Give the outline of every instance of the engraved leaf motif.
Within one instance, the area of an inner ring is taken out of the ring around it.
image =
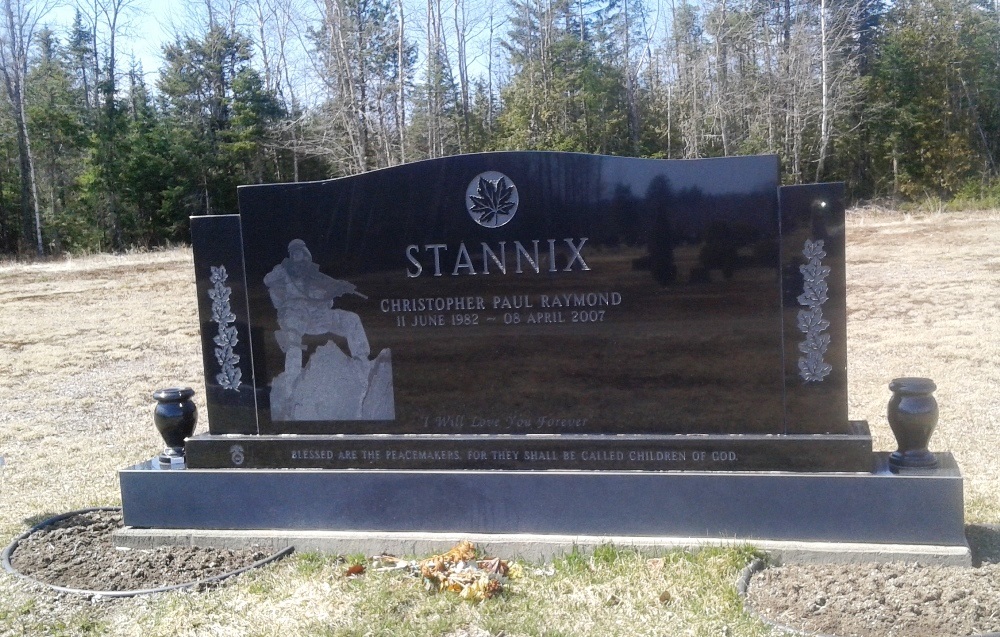
[[[240,362],[240,356],[234,353],[232,347],[226,346],[222,346],[214,350],[217,361],[222,368],[231,368]]]
[[[824,240],[819,240],[815,241],[807,240],[805,242],[803,253],[806,259],[820,261],[827,256],[823,249],[824,245]]]
[[[823,318],[822,306],[828,299],[828,285],[825,279],[829,276],[832,268],[822,265],[822,259],[827,255],[823,249],[824,244],[822,240],[812,241],[806,239],[803,254],[809,262],[798,267],[803,276],[803,293],[797,297],[798,303],[809,309],[800,310],[797,316],[798,329],[807,337],[798,346],[799,351],[805,355],[798,360],[800,375],[805,382],[820,382],[832,371],[832,367],[823,360],[831,341],[830,335],[821,333],[830,327],[830,322]]]
[[[802,342],[798,346],[799,351],[811,356],[815,355],[821,358],[826,352],[830,343],[830,336],[826,334],[822,334]]]
[[[221,304],[217,306],[213,303],[213,311],[212,320],[218,324],[223,325],[234,322],[236,318],[234,314],[231,312],[228,304]]]
[[[218,332],[213,338],[213,342],[218,346],[214,351],[216,359],[221,368],[220,373],[216,375],[216,379],[222,387],[238,391],[242,375],[240,369],[236,367],[241,358],[232,350],[238,343],[238,335],[236,327],[232,324],[237,319],[230,306],[231,288],[225,285],[228,275],[224,265],[211,266],[211,274],[210,279],[214,285],[207,293],[212,302],[212,320],[218,324]]]
[[[816,285],[807,285],[805,292],[797,297],[799,304],[810,307],[818,307],[824,304],[828,300],[827,291],[827,287],[824,283],[822,286]]]
[[[514,192],[513,186],[508,186],[505,178],[501,177],[495,182],[480,176],[477,187],[477,194],[469,196],[472,203],[471,212],[479,215],[479,223],[486,225],[494,224],[498,215],[509,215],[516,204],[511,200]]]
[[[804,276],[804,293],[797,298],[799,304],[806,306],[814,307],[822,305],[828,300],[828,285],[825,280],[830,271],[830,267],[809,265],[799,267]]]
[[[212,283],[219,284],[224,283],[229,278],[224,264],[219,266],[210,266],[211,271],[210,280]]]
[[[823,362],[822,358],[818,356],[811,356],[808,358],[800,359],[798,365],[801,375],[806,382],[816,382],[821,381],[832,372],[832,367],[830,364]]]
[[[812,281],[824,279],[832,272],[830,267],[819,264],[810,263],[810,264],[800,266],[800,270],[807,281]]]
[[[231,367],[224,367],[222,371],[216,375],[216,380],[220,385],[226,389],[238,390],[241,380],[241,371],[239,368]]]
[[[224,286],[218,284],[215,288],[208,290],[208,294],[209,298],[218,303],[226,303],[230,302],[231,288]]]
[[[808,310],[800,310],[797,317],[799,330],[808,335],[816,334],[828,328],[830,325],[829,321],[823,318],[822,309],[815,307]]]
[[[231,349],[238,344],[238,335],[234,327],[229,327],[224,330],[221,330],[217,335],[213,337],[213,342],[220,347],[227,347]]]
[[[477,186],[477,194],[470,196],[475,205],[473,211],[478,212],[491,208],[492,199],[495,193],[495,188],[494,183],[480,176]]]

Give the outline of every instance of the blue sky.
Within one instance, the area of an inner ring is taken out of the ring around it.
[[[128,60],[133,56],[141,62],[145,75],[150,82],[154,82],[162,61],[160,55],[162,44],[170,40],[170,24],[181,7],[161,0],[133,0],[129,9],[125,11],[125,29],[116,40],[121,64],[119,68],[125,71],[128,67]],[[61,41],[65,42],[74,14],[74,4],[70,3],[54,8],[42,22],[55,31]]]

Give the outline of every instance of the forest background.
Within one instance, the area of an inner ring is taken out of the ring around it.
[[[852,201],[886,196],[921,201],[969,200],[1000,206],[1000,0],[442,0],[199,0],[189,3],[163,47],[159,69],[143,69],[126,45],[141,35],[145,0],[77,0],[65,25],[54,19],[55,0],[0,0],[0,93],[0,254],[20,256],[146,248],[187,240],[189,215],[236,213],[236,187],[241,184],[321,179],[452,154],[498,150],[556,150],[663,158],[688,158],[767,153],[780,155],[785,184],[844,179]]]

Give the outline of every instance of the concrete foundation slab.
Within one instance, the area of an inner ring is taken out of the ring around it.
[[[114,545],[126,548],[147,549],[165,546],[191,546],[230,549],[240,549],[256,546],[272,553],[293,546],[297,552],[316,552],[340,555],[362,554],[370,556],[385,554],[397,556],[426,556],[443,553],[462,540],[469,540],[485,555],[539,562],[547,561],[575,550],[587,553],[599,546],[609,544],[650,553],[660,553],[672,550],[697,550],[708,547],[733,547],[748,543],[724,538],[643,537],[628,536],[516,535],[436,533],[393,533],[260,530],[246,531],[220,531],[185,529],[146,529],[127,527],[115,533]],[[803,563],[847,563],[901,561],[952,566],[971,566],[971,555],[967,546],[957,546],[756,540],[749,543],[767,553],[778,564]]]

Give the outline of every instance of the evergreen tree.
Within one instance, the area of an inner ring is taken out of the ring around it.
[[[171,196],[185,186],[179,176],[185,172],[180,168],[186,164],[171,140],[172,130],[153,104],[140,66],[133,64],[127,74],[128,89],[124,111],[125,129],[121,146],[127,151],[121,167],[122,177],[121,203],[130,243],[146,247],[186,241],[189,236],[189,224],[185,208],[178,206],[173,208]]]
[[[27,81],[27,102],[28,126],[32,130],[46,245],[53,252],[77,249],[93,249],[99,245],[92,220],[67,209],[67,202],[71,200],[75,181],[83,168],[84,154],[89,145],[84,96],[75,86],[70,59],[50,30],[44,29],[39,34],[39,49],[37,59],[29,70]]]
[[[171,131],[171,147],[183,158],[174,164],[181,170],[185,183],[172,193],[173,216],[231,213],[237,212],[236,189],[240,179],[229,166],[223,147],[232,123],[234,92],[234,84],[239,73],[248,67],[250,58],[250,44],[244,36],[213,25],[202,38],[187,37],[164,47],[165,66],[161,71],[158,85],[168,126]]]
[[[510,149],[545,149],[613,154],[629,154],[631,143],[628,124],[628,99],[624,68],[602,61],[592,34],[592,16],[579,12],[574,13],[569,4],[545,5],[523,3],[516,5],[518,16],[505,43],[516,74],[502,94],[504,110],[499,118],[498,147]]]
[[[275,165],[268,161],[268,149],[275,123],[284,116],[284,112],[275,94],[265,88],[262,76],[255,70],[248,67],[240,70],[233,81],[233,98],[231,127],[225,137],[226,141],[222,147],[223,154],[233,166],[241,166],[242,183],[263,183],[276,180]]]
[[[947,196],[956,192],[978,169],[982,155],[989,156],[989,143],[980,141],[979,102],[973,99],[968,86],[977,82],[983,69],[977,45],[982,46],[982,36],[986,30],[982,14],[967,0],[899,0],[889,13],[878,61],[874,64],[870,121],[880,152],[872,164],[892,191],[908,196]]]

